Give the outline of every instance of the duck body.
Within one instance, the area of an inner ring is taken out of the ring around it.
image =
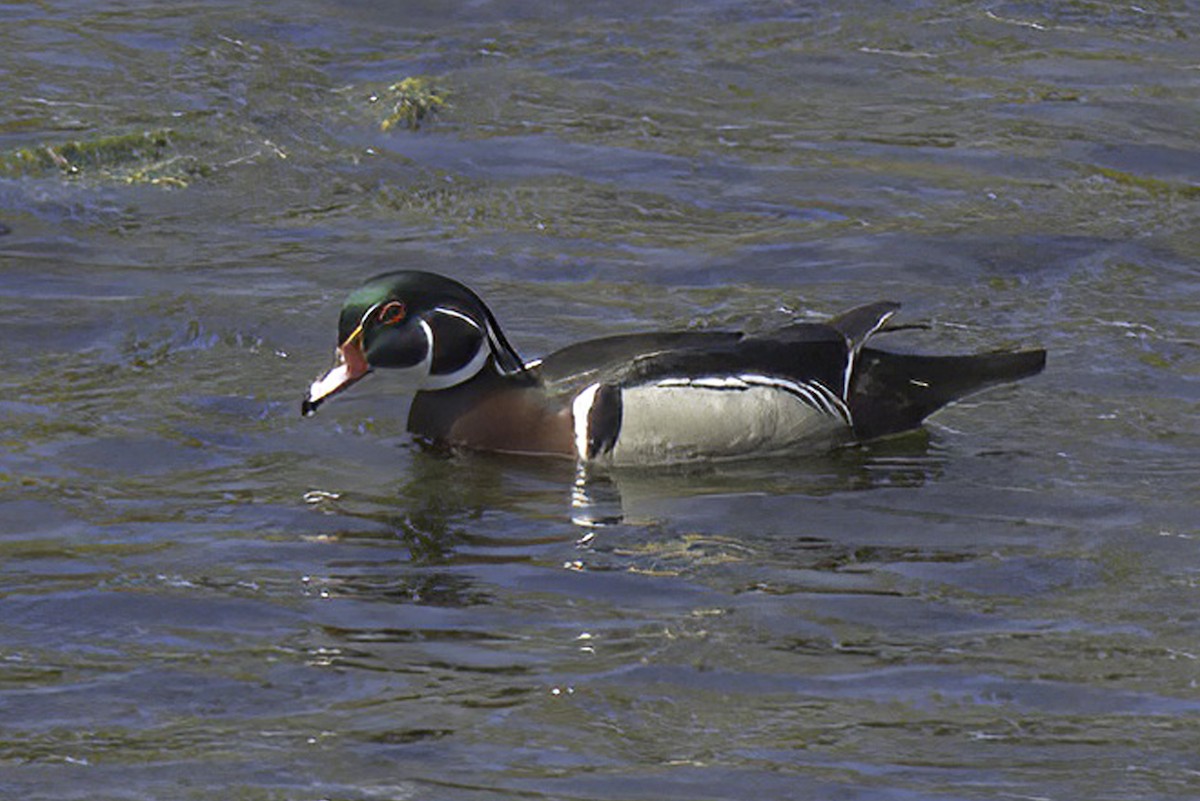
[[[1045,361],[1044,350],[953,356],[912,356],[867,347],[865,342],[885,326],[900,305],[884,301],[855,308],[825,323],[798,323],[759,335],[730,332],[659,332],[613,336],[572,344],[534,362],[522,362],[481,299],[458,282],[430,272],[404,271],[377,276],[349,297],[342,311],[336,366],[312,385],[301,407],[305,414],[378,367],[396,369],[415,391],[407,425],[412,434],[432,441],[480,450],[549,455],[617,465],[648,465],[816,451],[919,427],[926,416],[966,394],[1041,372]]]

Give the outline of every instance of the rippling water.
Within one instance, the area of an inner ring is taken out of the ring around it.
[[[0,794],[14,798],[558,799],[1143,799],[1200,796],[1200,424],[1198,17],[1190,3],[600,3],[584,4],[331,2],[115,4],[0,2],[0,565]],[[663,327],[766,327],[886,296],[904,302],[903,320],[933,323],[904,345],[948,351],[1041,344],[1051,351],[1045,375],[944,411],[922,433],[816,458],[578,478],[572,465],[423,451],[404,434],[404,400],[379,375],[302,421],[299,394],[327,363],[341,297],[369,274],[396,267],[435,269],[465,280],[491,301],[510,337],[528,357],[586,336]],[[381,130],[392,83],[425,75],[451,103],[418,129]]]

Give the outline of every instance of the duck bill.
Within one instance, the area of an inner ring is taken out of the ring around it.
[[[311,416],[324,400],[344,390],[359,380],[371,371],[362,348],[362,332],[360,327],[336,350],[337,363],[327,373],[312,383],[301,405],[302,416]]]

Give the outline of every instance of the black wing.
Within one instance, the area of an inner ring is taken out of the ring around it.
[[[818,380],[836,394],[840,394],[849,351],[846,337],[832,326],[815,324],[796,324],[767,334],[752,336],[731,332],[694,332],[639,334],[606,338],[573,345],[548,356],[538,369],[548,392],[573,394],[593,383],[621,386],[631,386],[673,378],[694,378],[750,375],[785,378],[801,382]]]
[[[548,355],[534,369],[550,394],[574,394],[592,383],[623,383],[623,379],[641,361],[672,353],[702,353],[712,350],[720,350],[743,339],[745,335],[735,332],[654,332],[611,336],[573,344]]]
[[[550,354],[533,370],[550,394],[575,394],[592,383],[626,386],[673,378],[718,377],[748,374],[779,377],[801,382],[817,380],[838,396],[844,396],[853,359],[865,341],[885,324],[900,304],[879,302],[849,310],[826,324],[798,323],[759,335],[748,335],[738,332],[656,332],[613,336],[577,343]]]

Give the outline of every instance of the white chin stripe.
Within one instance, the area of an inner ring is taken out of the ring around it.
[[[462,367],[452,372],[444,374],[429,374],[422,383],[423,389],[436,390],[443,389],[463,383],[476,375],[486,364],[489,353],[488,349],[481,339],[480,345],[472,359]]]
[[[433,352],[434,334],[433,328],[424,320],[420,321],[430,345],[427,374],[422,383],[422,389],[436,390],[448,388],[463,383],[476,375],[486,365],[490,350],[486,332],[475,320],[459,311],[438,306],[433,312],[454,319],[457,323],[465,323],[479,335],[477,349],[465,363],[450,372],[440,373],[433,372],[432,356]]]

